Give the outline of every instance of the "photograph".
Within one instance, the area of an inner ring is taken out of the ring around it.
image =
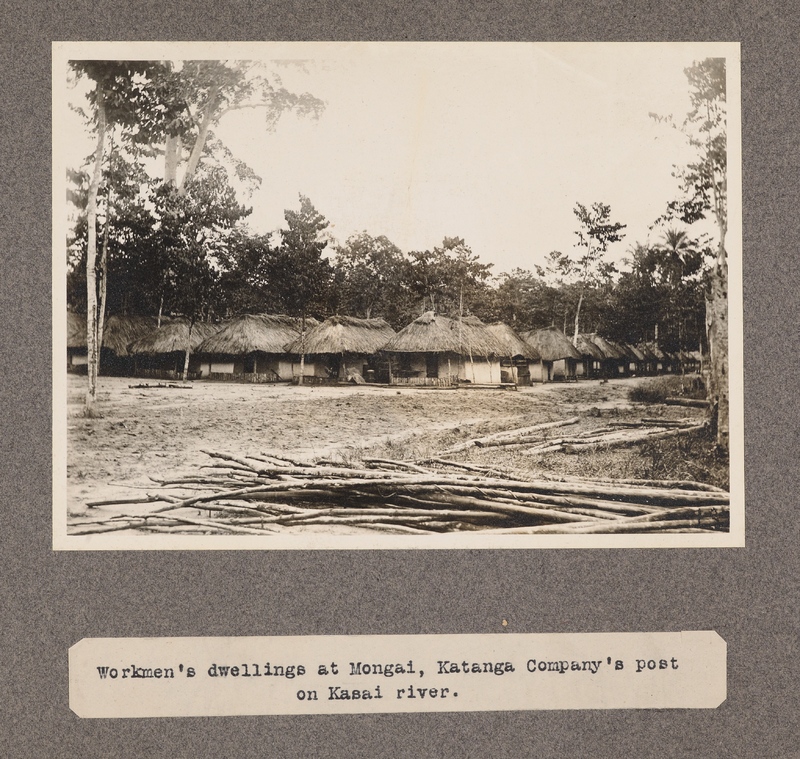
[[[592,548],[732,547],[744,545],[741,116],[740,53],[738,43],[330,42],[201,43],[57,42],[53,49],[53,544],[57,550]]]

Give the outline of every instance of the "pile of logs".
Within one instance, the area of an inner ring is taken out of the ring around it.
[[[730,495],[715,486],[687,481],[588,480],[577,478],[527,478],[439,457],[418,463],[366,458],[357,466],[320,460],[310,464],[270,453],[244,457],[205,451],[216,462],[187,477],[159,482],[159,491],[139,498],[86,504],[89,508],[115,504],[137,504],[136,512],[95,519],[89,517],[72,523],[71,534],[82,535],[119,530],[216,534],[266,535],[303,529],[364,528],[387,533],[422,534],[479,531],[485,534],[571,534],[727,531]]]
[[[631,445],[669,437],[684,435],[704,429],[708,423],[694,419],[669,420],[660,418],[650,418],[635,422],[611,421],[605,426],[584,431],[569,437],[550,438],[552,429],[578,424],[578,416],[569,419],[540,424],[534,426],[504,431],[466,441],[447,449],[441,455],[449,455],[476,447],[480,448],[502,446],[509,448],[527,448],[523,453],[540,454],[555,452],[576,453],[583,451]]]

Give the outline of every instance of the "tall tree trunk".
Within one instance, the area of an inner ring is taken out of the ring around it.
[[[203,151],[215,109],[217,105],[217,98],[219,91],[219,86],[213,86],[210,91],[208,99],[204,108],[198,135],[193,147],[183,176],[178,186],[179,194],[185,194],[185,186],[187,181],[191,180],[196,170]]]
[[[306,329],[306,318],[304,313],[301,318],[301,344],[300,367],[300,371],[298,379],[298,385],[303,385],[303,379],[305,363],[305,351]]]
[[[728,353],[728,269],[723,237],[720,243],[717,258],[711,276],[710,289],[706,302],[706,316],[709,354],[708,395],[712,412],[712,420],[716,426],[718,447],[725,450],[729,449],[729,376]]]
[[[112,186],[109,181],[106,196],[106,210],[101,258],[99,267],[100,273],[100,279],[97,332],[99,345],[102,345],[102,340],[104,333],[107,297],[108,259],[108,246],[112,199]],[[114,144],[112,131],[110,135],[109,150],[109,169],[113,155]],[[101,359],[101,351],[98,351],[97,372],[99,374]]]
[[[190,359],[193,327],[196,319],[192,317],[189,324],[189,327],[185,352],[185,356],[182,377],[182,381],[187,382],[188,374]]]
[[[577,345],[577,343],[579,332],[579,326],[580,314],[582,303],[584,296],[583,287],[580,292],[579,299],[576,309],[575,319],[574,326],[573,345]]]
[[[98,312],[96,270],[97,262],[97,236],[96,232],[97,214],[97,197],[102,178],[102,167],[107,127],[105,107],[102,93],[99,93],[97,104],[97,140],[93,171],[88,193],[87,208],[87,220],[88,230],[86,272],[87,290],[87,372],[88,384],[86,398],[86,406],[91,408],[96,400],[100,345],[99,341],[102,336],[98,334]]]
[[[165,145],[165,163],[164,180],[167,185],[177,186],[177,169],[180,162],[182,147],[181,137],[178,135],[173,136],[167,135]]]

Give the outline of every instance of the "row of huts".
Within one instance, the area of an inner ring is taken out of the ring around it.
[[[532,383],[583,378],[615,377],[698,369],[696,354],[674,356],[647,342],[635,346],[608,340],[594,333],[580,335],[575,344],[554,326],[518,333],[505,323],[485,324],[473,316],[455,318],[427,312],[396,333],[385,320],[334,316],[322,322],[307,318],[305,335],[300,318],[271,314],[245,314],[218,324],[193,323],[181,318],[165,319],[159,327],[153,317],[110,317],[105,326],[101,359],[102,372],[168,379],[182,376],[187,342],[191,348],[189,374],[191,378],[256,382],[295,381],[301,374],[306,382],[347,381],[419,386],[490,385],[527,385]],[[86,362],[86,320],[70,312],[67,327],[68,368],[79,372]]]

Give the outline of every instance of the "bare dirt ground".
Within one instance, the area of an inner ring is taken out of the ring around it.
[[[96,419],[83,416],[86,377],[68,376],[67,429],[67,517],[86,517],[88,502],[136,497],[158,489],[153,480],[190,474],[211,463],[204,449],[242,456],[268,451],[300,459],[330,458],[352,462],[367,454],[409,460],[431,457],[455,444],[483,434],[579,416],[581,420],[572,432],[603,426],[611,418],[623,421],[655,416],[669,418],[702,417],[701,410],[630,403],[627,391],[642,379],[629,379],[538,385],[516,391],[470,389],[448,390],[349,386],[321,387],[195,382],[185,388],[131,388],[146,381],[127,378],[100,377]],[[560,453],[531,456],[519,449],[473,448],[453,457],[483,465],[552,476],[565,475],[631,478],[693,479],[724,485],[722,472],[707,468],[690,448],[678,450],[678,455],[665,455],[665,447],[652,445],[573,455]],[[132,512],[131,506],[105,506],[89,511],[95,517]]]

